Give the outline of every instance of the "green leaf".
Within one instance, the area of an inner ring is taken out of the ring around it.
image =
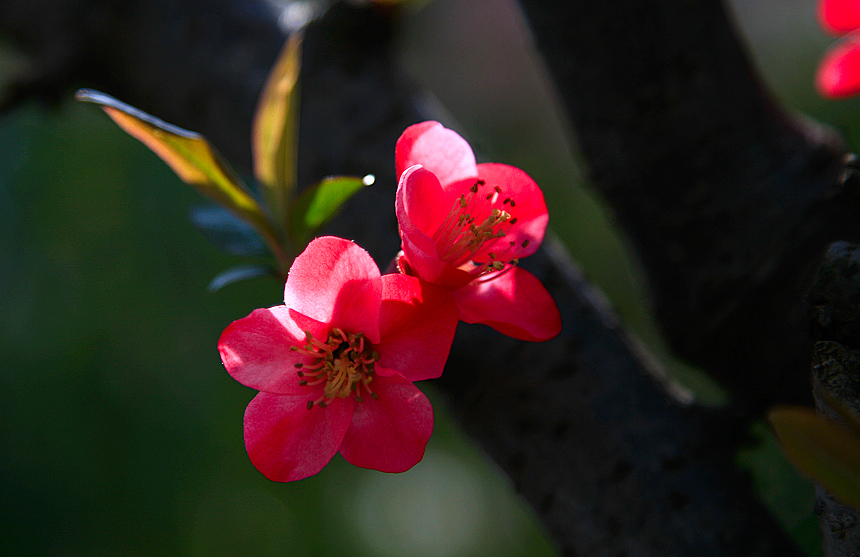
[[[366,186],[372,185],[375,179],[372,174],[362,178],[347,176],[328,177],[304,191],[297,199],[290,214],[289,226],[290,234],[298,246],[302,246],[323,226],[332,219],[343,204],[356,193]]]
[[[265,256],[269,253],[265,245],[253,227],[237,217],[232,213],[219,206],[194,207],[190,212],[190,219],[209,241],[222,250],[231,255],[250,256]]]
[[[769,419],[788,456],[802,472],[823,486],[833,495],[848,504],[860,509],[860,438],[841,425],[808,408],[778,408],[770,412]]]
[[[97,91],[82,89],[77,92],[76,99],[99,105],[122,129],[143,143],[168,164],[181,179],[194,187],[201,193],[245,220],[257,229],[277,258],[285,274],[288,263],[275,230],[255,199],[225,161],[202,135],[174,126]]]
[[[83,89],[77,92],[76,99],[97,104],[125,131],[143,143],[167,163],[182,180],[197,188],[202,193],[222,205],[253,221],[263,218],[258,204],[227,164],[202,135],[171,125],[102,93]]]
[[[277,274],[273,269],[259,265],[240,265],[221,272],[211,281],[207,287],[208,292],[215,292],[228,285],[245,280],[266,276],[277,276]]]
[[[252,144],[255,177],[263,186],[263,193],[270,211],[280,227],[284,227],[289,205],[297,180],[296,170],[299,90],[298,81],[300,70],[302,33],[296,30],[289,38],[270,73],[258,103],[252,127]]]

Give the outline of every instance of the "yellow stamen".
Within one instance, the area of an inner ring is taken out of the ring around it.
[[[324,408],[336,398],[343,398],[352,395],[360,402],[363,400],[359,392],[360,386],[372,397],[376,398],[369,385],[373,379],[374,367],[379,358],[378,354],[366,340],[362,333],[348,334],[338,328],[332,328],[325,343],[313,337],[309,331],[305,331],[305,343],[303,347],[293,346],[291,350],[297,351],[311,358],[310,362],[295,363],[296,371],[301,386],[311,386],[325,384],[323,394],[315,400],[308,401],[308,410],[315,405]]]
[[[499,239],[504,237],[509,229],[517,223],[517,218],[511,214],[516,204],[512,197],[506,197],[500,202],[503,192],[500,186],[493,186],[488,194],[479,194],[480,189],[486,184],[483,180],[477,180],[469,189],[468,193],[462,195],[456,200],[443,222],[432,235],[439,257],[450,265],[467,271],[477,277],[490,274],[498,276],[513,265],[519,252],[514,241],[501,252],[494,251],[488,254],[490,260],[483,263],[473,263],[475,255],[485,246],[494,245]],[[526,248],[527,241],[521,246]]]

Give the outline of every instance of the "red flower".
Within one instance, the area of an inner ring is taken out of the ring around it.
[[[826,30],[837,35],[851,34],[826,52],[816,73],[816,86],[821,94],[830,98],[844,98],[860,93],[860,30],[860,0],[821,0],[818,9],[819,20]]]
[[[319,472],[338,451],[353,465],[389,472],[404,472],[420,461],[432,431],[433,415],[429,401],[411,382],[440,377],[451,346],[458,318],[455,302],[449,292],[413,277],[396,274],[382,276],[368,253],[353,243],[336,237],[316,238],[292,264],[285,287],[285,305],[255,311],[226,327],[217,346],[229,374],[240,383],[261,391],[248,405],[244,419],[245,444],[252,463],[268,478],[275,481],[299,480]]]
[[[558,309],[548,292],[534,275],[516,266],[518,259],[533,254],[542,242],[548,221],[547,208],[540,188],[526,173],[517,168],[497,163],[477,164],[470,146],[460,135],[436,122],[425,122],[408,127],[396,143],[396,169],[399,179],[396,197],[396,209],[404,255],[399,259],[400,270],[453,291],[462,321],[486,324],[507,335],[523,340],[542,341],[552,338],[560,332],[561,323]]]

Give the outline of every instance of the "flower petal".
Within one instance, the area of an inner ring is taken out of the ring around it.
[[[303,394],[309,391],[307,387],[300,386],[295,366],[296,363],[305,362],[306,358],[291,350],[291,346],[300,346],[304,344],[304,333],[294,322],[285,306],[277,306],[269,309],[257,309],[245,318],[233,322],[224,331],[219,340],[218,347],[222,361],[229,374],[240,383],[257,390],[278,394]]]
[[[456,302],[450,292],[414,277],[399,274],[383,275],[383,297],[380,315],[380,342],[376,347],[380,357],[376,370],[379,375],[387,375],[395,372],[411,381],[425,380],[441,376],[453,339],[459,317]]]
[[[347,461],[357,466],[387,472],[402,472],[409,469],[421,460],[433,429],[433,412],[430,402],[422,392],[410,382],[397,375],[388,377],[376,376],[371,385],[379,399],[366,398],[360,403],[355,403],[351,423],[343,439],[340,452]]]
[[[405,130],[397,142],[395,152],[395,160],[398,179],[410,167],[418,163],[435,175],[442,185],[468,178],[477,176],[476,161],[472,150],[467,141],[454,131],[443,127],[439,122],[428,121],[411,126]]]
[[[429,171],[418,164],[406,170],[400,177],[396,194],[396,211],[399,221],[404,220],[430,238],[443,222],[450,208],[438,179]]]
[[[443,197],[439,183],[434,174],[418,165],[408,168],[401,176],[396,194],[395,209],[399,225],[403,251],[412,270],[423,279],[450,289],[458,288],[471,280],[471,275],[447,264],[439,258],[436,246],[430,235],[441,223],[441,219],[429,215],[435,211],[438,215],[442,211],[447,212],[448,208],[441,204]]]
[[[316,474],[327,464],[338,450],[351,421],[354,402],[352,398],[336,399],[325,409],[315,405],[310,409],[306,408],[308,398],[299,396],[280,396],[260,392],[249,404],[245,412],[244,429],[246,449],[253,464],[264,476],[273,481],[294,481]]]
[[[825,53],[816,75],[816,87],[823,96],[831,98],[842,98],[851,96],[860,92],[860,32],[848,36]]]
[[[821,0],[818,5],[818,15],[820,23],[825,30],[838,35],[844,34],[856,29],[860,28],[860,3],[856,0]]]
[[[369,254],[353,242],[335,237],[321,237],[312,241],[303,253],[298,256],[291,267],[285,287],[285,305],[317,321],[339,327],[348,332],[363,332],[371,342],[378,342],[378,320],[381,291],[380,271]]]
[[[546,341],[556,336],[561,330],[560,313],[553,299],[540,281],[531,273],[517,266],[491,280],[477,280],[454,292],[460,313],[460,319],[468,323],[479,323],[487,325],[508,336],[526,341]]]

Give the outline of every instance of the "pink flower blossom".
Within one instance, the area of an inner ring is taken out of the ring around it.
[[[844,98],[860,93],[860,30],[860,0],[820,0],[818,7],[818,15],[822,26],[828,31],[836,35],[849,35],[828,50],[823,57],[816,75],[816,87],[823,96],[831,98]]]
[[[354,465],[389,472],[403,472],[420,461],[432,431],[433,415],[430,403],[412,382],[440,377],[451,346],[458,319],[456,304],[449,292],[413,277],[397,274],[383,276],[367,252],[353,243],[333,236],[314,240],[292,264],[285,287],[285,305],[257,310],[225,328],[218,345],[224,366],[234,379],[261,392],[248,404],[244,419],[245,444],[250,458],[259,471],[274,482],[303,479],[320,471],[337,452]]]
[[[559,312],[551,296],[535,276],[517,266],[518,259],[535,253],[543,239],[548,221],[547,209],[541,189],[526,173],[515,167],[497,163],[477,164],[471,147],[460,135],[436,122],[425,122],[408,127],[397,142],[395,159],[399,182],[396,197],[396,213],[400,227],[403,255],[399,261],[400,270],[453,291],[462,321],[486,324],[507,335],[523,340],[542,341],[552,338],[560,332],[561,324]]]

